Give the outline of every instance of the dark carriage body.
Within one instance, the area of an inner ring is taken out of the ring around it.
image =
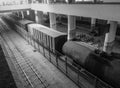
[[[23,19],[25,20],[22,20],[18,21],[20,27],[22,27],[27,33],[28,31],[28,25],[34,23],[33,21],[27,20]]]
[[[73,63],[75,63],[79,66],[77,67],[81,66],[91,73],[107,83],[112,86],[116,88],[120,88],[120,83],[119,85],[120,81],[120,60],[115,58],[109,57],[111,56],[103,57],[103,55],[98,54],[94,52],[94,49],[91,49],[84,45],[82,45],[72,41],[69,41],[65,43],[63,47],[63,52],[66,56],[70,57],[73,61]]]

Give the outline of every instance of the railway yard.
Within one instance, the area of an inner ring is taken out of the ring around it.
[[[0,0],[0,88],[120,88],[120,0]]]
[[[17,73],[12,75],[18,75],[18,77],[14,78],[17,86],[19,88],[79,88],[70,80],[62,73],[55,67],[41,54],[29,44],[19,35],[15,32],[10,29],[7,29],[3,32],[2,30],[1,37],[2,45],[4,45],[4,49],[6,50],[6,53],[9,58],[8,59],[12,62],[10,66],[12,66],[12,63],[15,67],[15,69],[11,68],[13,71],[11,72],[15,73],[15,72]],[[41,48],[40,47],[42,53],[42,46]],[[14,88],[13,86],[12,88]]]
[[[12,76],[14,80],[12,84],[14,84],[12,88],[66,88],[119,88],[120,86],[119,81],[120,83],[120,72],[119,55],[115,53],[109,54],[106,53],[100,50],[94,45],[94,47],[92,47],[85,42],[78,42],[83,40],[89,42],[94,40],[93,38],[89,38],[89,36],[84,34],[84,33],[78,36],[72,40],[67,41],[67,34],[65,33],[60,32],[36,23],[32,21],[25,19],[21,19],[15,16],[10,14],[11,15],[6,15],[1,17],[0,22],[0,43],[2,47],[6,59],[12,74],[10,75]],[[4,86],[3,88],[10,88],[11,82],[7,84],[9,87]],[[78,40],[80,41],[75,41]]]

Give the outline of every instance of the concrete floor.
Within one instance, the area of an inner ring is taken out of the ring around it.
[[[46,59],[43,55],[36,51],[37,52],[34,52],[34,48],[30,45],[19,35],[12,31],[10,31],[7,35],[11,38],[18,47],[21,47],[21,51],[23,51],[23,52],[26,56],[27,58],[28,56],[31,61],[40,72],[46,79],[50,85],[48,88],[50,87],[51,88],[77,88],[79,87],[75,84],[62,73],[53,65]]]

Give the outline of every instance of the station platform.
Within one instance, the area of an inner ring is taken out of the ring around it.
[[[29,45],[27,41],[20,36],[20,35],[15,32],[11,30],[10,31],[5,33],[8,37],[9,36],[16,46],[21,47],[21,50],[24,55],[26,55],[26,57],[30,59],[30,60],[37,69],[47,81],[49,84],[48,88],[77,88],[79,87],[75,84],[67,77],[59,70],[52,64],[41,54],[30,45]],[[15,76],[14,78],[16,82],[18,88],[25,88],[22,86],[21,77],[19,80],[20,75],[19,77],[19,73],[16,72],[16,69],[14,69],[11,67],[13,75]],[[18,78],[17,76],[18,74]],[[17,82],[16,80],[17,78]]]

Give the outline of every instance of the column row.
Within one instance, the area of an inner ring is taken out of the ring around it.
[[[117,22],[113,21],[109,21],[110,27],[109,26],[109,31],[105,34],[105,38],[104,42],[103,51],[110,53],[114,43],[116,35],[117,26]],[[76,28],[76,17],[74,16],[68,15],[68,40],[71,40],[73,37],[73,33],[72,30],[73,32]],[[56,21],[57,15],[54,13],[49,13],[50,28],[51,28],[56,30],[57,29],[57,25]],[[43,18],[43,12],[41,11],[35,11],[35,21],[40,24],[43,24],[43,20],[44,16]],[[92,18],[91,21],[91,31],[93,31],[96,25],[96,18]],[[23,11],[19,12],[17,12],[17,16],[21,17],[20,16],[22,17],[20,18],[24,18],[25,16]],[[32,14],[31,18],[32,16],[32,19],[34,19],[33,14],[33,12],[28,12],[27,11],[27,15],[30,15],[30,13],[32,13],[31,16]]]

